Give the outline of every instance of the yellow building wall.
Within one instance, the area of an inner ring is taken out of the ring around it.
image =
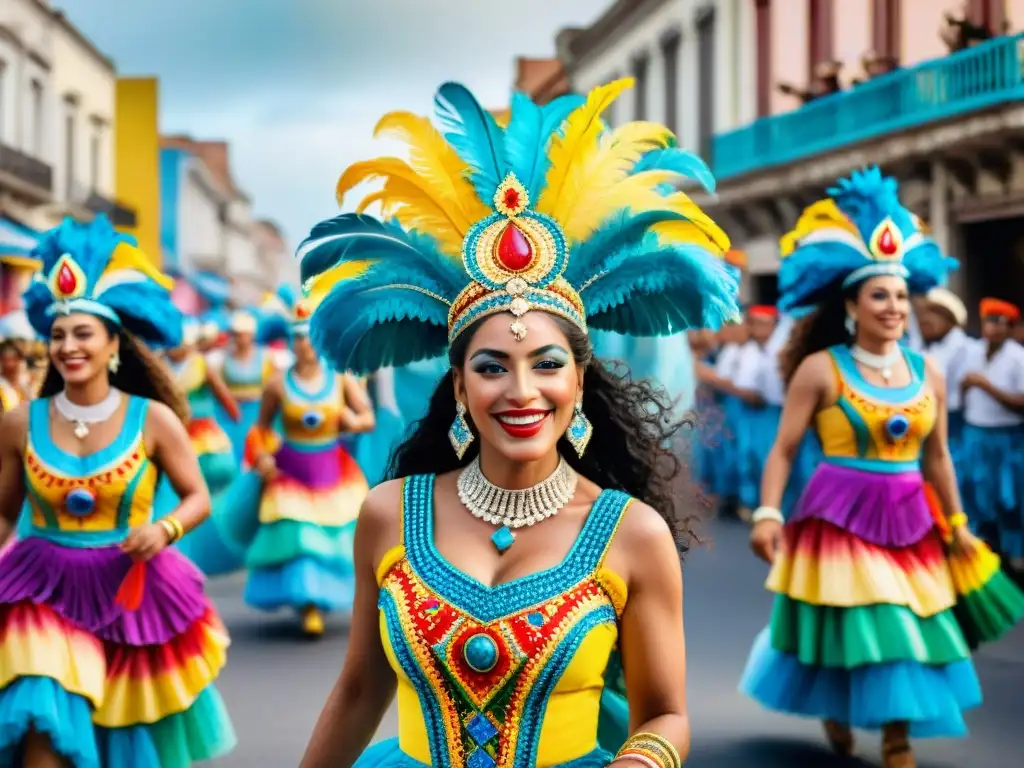
[[[124,231],[136,237],[140,248],[150,257],[157,266],[161,266],[160,230],[159,125],[158,113],[159,101],[158,79],[153,77],[140,78],[118,78],[114,127],[115,139],[115,173],[116,195],[120,202],[136,210],[137,226]]]

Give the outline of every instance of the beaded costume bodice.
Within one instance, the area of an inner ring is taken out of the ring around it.
[[[213,418],[215,414],[213,395],[207,383],[207,362],[204,355],[193,353],[179,363],[172,362],[171,367],[179,386],[188,398],[192,418]]]
[[[403,491],[402,544],[389,552],[378,568],[381,633],[390,662],[398,678],[399,743],[405,754],[431,766],[479,768],[562,765],[590,754],[596,747],[601,694],[618,637],[617,621],[627,599],[624,580],[603,565],[605,556],[630,497],[617,491],[606,491],[596,500],[577,541],[563,562],[552,569],[490,588],[454,568],[437,552],[433,536],[433,475],[407,478]]]
[[[249,402],[258,401],[262,396],[263,387],[269,378],[273,368],[270,356],[263,348],[256,348],[246,360],[241,360],[228,353],[224,358],[222,373],[225,382],[235,398],[240,402]]]
[[[28,437],[25,452],[26,492],[31,511],[32,526],[31,535],[45,537],[67,546],[78,547],[108,546],[120,542],[131,528],[150,521],[158,470],[146,454],[144,432],[148,400],[130,395],[121,432],[113,442],[97,452],[81,457],[66,453],[54,443],[50,433],[50,399],[35,400],[30,404]]]
[[[297,378],[294,367],[284,375],[281,409],[281,419],[285,442],[297,447],[307,446],[313,448],[334,444],[340,435],[339,419],[343,406],[343,394],[341,386],[341,377],[323,366],[323,384],[315,391],[310,391],[307,384]]]
[[[904,348],[903,353],[910,369],[912,380],[906,387],[889,388],[872,385],[860,374],[849,348],[845,346],[836,346],[829,349],[836,376],[839,395],[837,402],[819,411],[814,418],[826,462],[855,468],[887,472],[917,470],[924,442],[934,427],[937,416],[937,405],[934,394],[926,381],[924,357]]]

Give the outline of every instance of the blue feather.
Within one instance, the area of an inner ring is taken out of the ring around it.
[[[646,236],[653,225],[664,222],[686,220],[685,216],[670,210],[656,210],[636,214],[624,209],[613,215],[588,239],[578,244],[571,252],[567,268],[562,276],[576,288],[582,285],[591,277],[603,271],[603,265],[621,248],[634,245]]]
[[[633,173],[639,173],[645,171],[658,170],[672,172],[696,181],[709,193],[714,193],[716,186],[716,181],[708,165],[696,154],[677,148],[670,148],[650,151],[643,155],[633,169]]]
[[[504,150],[504,134],[491,114],[481,106],[474,96],[463,85],[449,82],[442,85],[435,96],[435,106],[438,118],[446,130],[445,138],[470,167],[472,181],[480,199],[489,205],[498,187],[504,179],[509,169]]]
[[[311,319],[311,339],[314,346],[337,370],[365,374],[389,365],[399,366],[445,353],[447,346],[447,306],[419,292],[392,286],[368,289],[360,285],[341,284],[333,290],[314,312]]]
[[[548,152],[551,139],[562,127],[569,115],[586,101],[584,97],[573,94],[561,96],[544,106],[538,106],[524,93],[514,92],[511,103],[511,118],[505,130],[504,149],[509,168],[526,188],[531,200],[535,201],[542,190],[550,164]]]
[[[785,312],[799,307],[817,304],[823,292],[834,287],[851,272],[869,262],[862,253],[850,246],[840,243],[821,243],[799,246],[788,256],[782,260],[778,275],[778,285],[780,294],[779,309]]]

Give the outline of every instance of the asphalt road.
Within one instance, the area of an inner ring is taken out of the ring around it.
[[[746,550],[746,530],[738,524],[715,522],[710,525],[710,547],[690,553],[685,570],[690,712],[693,726],[693,748],[688,765],[698,768],[801,768],[880,765],[877,735],[859,734],[858,761],[840,762],[825,750],[818,723],[771,714],[738,693],[736,686],[751,642],[766,620],[771,600],[761,587],[766,571]],[[233,754],[215,763],[218,768],[295,768],[345,655],[345,622],[335,620],[325,638],[312,644],[299,636],[295,619],[289,615],[267,616],[248,610],[241,601],[241,579],[212,580],[209,588],[232,634],[233,642],[220,686],[236,725],[240,744]],[[1007,768],[1021,764],[1024,738],[1024,626],[999,643],[983,649],[975,659],[986,696],[984,707],[968,715],[972,738],[960,741],[917,742],[919,768]],[[393,710],[380,726],[379,737],[393,736],[397,728]]]

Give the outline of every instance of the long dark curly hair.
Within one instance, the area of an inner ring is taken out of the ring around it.
[[[820,303],[814,311],[795,322],[786,345],[780,354],[780,369],[784,382],[788,384],[803,360],[815,353],[836,345],[849,343],[851,338],[846,326],[847,311],[846,307],[847,301],[856,301],[865,282],[863,281],[844,289],[840,280],[822,291]]]
[[[104,325],[110,336],[119,336],[119,351],[120,365],[117,371],[109,373],[110,385],[126,393],[166,404],[183,421],[188,420],[189,410],[187,400],[176,384],[170,370],[158,356],[141,341],[124,330],[112,326],[104,321]],[[52,396],[63,390],[64,382],[60,374],[50,361],[39,396],[43,398]]]
[[[578,473],[604,488],[623,491],[651,506],[668,522],[681,555],[698,539],[695,529],[698,518],[698,493],[688,494],[684,465],[672,447],[679,430],[692,425],[690,417],[675,418],[672,402],[664,390],[646,381],[634,381],[623,366],[596,360],[589,338],[576,325],[554,316],[568,340],[576,364],[584,369],[582,408],[593,425],[593,436],[582,459],[563,436],[557,450]],[[457,414],[452,370],[448,371],[434,391],[426,415],[413,425],[410,435],[391,457],[387,475],[391,479],[420,474],[442,474],[467,465],[478,453],[479,440],[474,441],[461,461],[454,453],[446,435]],[[482,320],[459,336],[448,352],[451,366],[462,367],[470,340]]]

